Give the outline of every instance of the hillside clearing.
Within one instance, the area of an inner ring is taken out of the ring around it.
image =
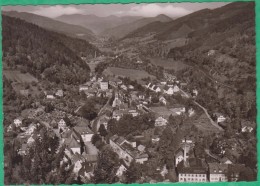
[[[155,65],[163,67],[166,69],[172,69],[176,71],[182,70],[183,69],[187,67],[187,65],[180,61],[174,61],[173,59],[169,59],[155,58],[150,58],[150,62]]]
[[[38,80],[30,74],[28,73],[21,73],[20,71],[16,70],[3,70],[3,75],[9,80],[14,81],[20,83],[30,83],[34,81],[34,82],[38,82]]]
[[[109,67],[102,73],[105,75],[114,75],[124,77],[128,77],[132,80],[138,80],[149,77],[153,79],[156,77],[154,76],[153,76],[142,70],[128,69],[121,68],[115,67]]]

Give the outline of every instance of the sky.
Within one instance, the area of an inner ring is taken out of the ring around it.
[[[104,5],[106,4],[86,5],[66,5],[44,6],[5,6],[1,9],[5,11],[10,11],[12,10],[20,12],[27,12],[36,14],[47,17],[54,18],[66,14],[66,15],[75,14],[93,14],[102,17],[111,15],[122,16],[135,16],[152,17],[156,16],[160,14],[164,14],[173,17],[180,17],[205,8],[213,9],[229,4],[222,2],[216,2],[212,3],[166,3],[134,4],[110,4]]]

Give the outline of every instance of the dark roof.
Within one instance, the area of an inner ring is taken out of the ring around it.
[[[236,173],[240,173],[245,167],[245,165],[243,164],[229,164],[228,167],[228,172],[229,174]]]
[[[226,164],[212,163],[208,163],[209,167],[209,173],[212,174],[220,174],[227,173],[228,169],[228,165]]]
[[[177,167],[178,173],[187,174],[206,174],[207,172],[207,171],[206,167],[201,159],[195,158],[189,158],[185,164],[183,160],[181,163],[179,163]]]
[[[77,133],[81,135],[89,134],[93,134],[93,131],[90,131],[92,130],[88,128],[90,127],[84,126],[86,127],[80,126],[76,126],[72,128],[74,129],[73,130]]]
[[[65,138],[65,143],[68,147],[69,148],[80,148],[81,147],[80,143],[79,143],[73,138],[67,138],[66,140]]]

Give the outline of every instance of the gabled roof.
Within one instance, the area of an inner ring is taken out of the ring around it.
[[[75,126],[74,128],[73,126],[73,130],[77,133],[81,135],[89,134],[93,134],[93,132],[94,131],[90,130],[88,126],[82,127],[84,126]]]
[[[73,138],[66,138],[64,143],[66,144],[68,148],[80,148],[81,146],[79,142],[78,142]]]
[[[220,174],[227,173],[228,169],[228,165],[226,164],[212,163],[208,163],[209,167],[209,173],[212,174]]]

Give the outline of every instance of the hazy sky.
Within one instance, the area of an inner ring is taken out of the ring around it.
[[[5,6],[1,8],[5,11],[13,10],[23,12],[27,12],[34,13],[40,15],[49,17],[54,18],[64,14],[93,14],[99,16],[107,16],[112,15],[123,16],[127,15],[138,16],[152,17],[161,14],[165,14],[172,17],[178,17],[183,16],[196,11],[207,8],[212,9],[220,7],[225,5],[229,3],[217,2],[212,3],[167,3],[145,4],[110,4],[106,5],[102,4],[90,5],[67,5],[45,6]]]

